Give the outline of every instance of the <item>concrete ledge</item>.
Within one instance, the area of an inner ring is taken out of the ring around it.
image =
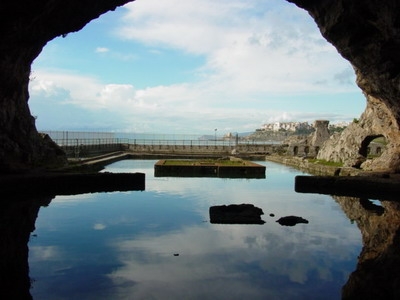
[[[301,157],[296,157],[273,155],[265,156],[265,160],[274,162],[282,164],[293,167],[314,175],[319,175],[342,176],[354,176],[362,173],[362,170],[348,167],[330,166],[310,162],[306,159]]]
[[[167,176],[180,177],[209,177],[232,178],[265,178],[265,173],[266,167],[249,161],[238,159],[237,160],[229,159],[232,164],[228,164],[224,163],[224,160],[215,159],[209,160],[185,160],[181,161],[177,160],[159,160],[154,166],[154,173],[155,177],[163,177]]]
[[[3,195],[7,195],[11,196],[16,195],[70,195],[86,193],[103,192],[120,191],[145,190],[145,174],[141,173],[93,173],[89,174],[61,173],[46,173],[44,174],[29,174],[8,176],[0,177],[0,189]]]

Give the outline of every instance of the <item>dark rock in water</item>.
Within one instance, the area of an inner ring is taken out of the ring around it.
[[[287,217],[283,217],[276,221],[277,222],[281,225],[284,226],[294,226],[299,223],[303,223],[307,224],[309,223],[308,220],[304,219],[304,218],[296,216],[285,216]]]
[[[210,222],[214,224],[263,224],[266,222],[261,219],[261,215],[263,215],[263,210],[251,204],[241,204],[237,205],[232,203],[232,205],[212,206],[209,210],[210,218]]]

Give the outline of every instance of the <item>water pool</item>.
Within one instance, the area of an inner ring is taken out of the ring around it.
[[[29,262],[32,287],[30,291],[34,299],[340,299],[342,287],[356,267],[362,244],[360,231],[355,223],[346,216],[339,203],[330,196],[314,194],[301,194],[294,192],[294,177],[303,173],[292,168],[269,162],[256,162],[266,166],[266,179],[181,178],[167,177],[154,177],[154,160],[123,160],[110,165],[103,171],[112,172],[142,172],[146,174],[146,189],[142,191],[85,194],[72,196],[56,196],[48,207],[41,207],[29,245]],[[213,224],[209,222],[209,206],[251,203],[263,210],[264,225],[233,225]],[[298,224],[294,226],[282,226],[276,222],[279,218],[291,215],[299,216],[308,220],[309,224]]]

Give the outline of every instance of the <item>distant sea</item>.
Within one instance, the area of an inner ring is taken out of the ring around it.
[[[77,139],[81,140],[86,139],[113,139],[146,140],[215,140],[215,139],[219,140],[224,137],[216,135],[186,134],[170,134],[148,133],[130,133],[108,132],[98,132],[64,131],[40,131],[47,134],[54,140],[72,140]]]

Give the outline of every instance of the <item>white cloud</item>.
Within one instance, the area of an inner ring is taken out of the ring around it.
[[[126,6],[128,10],[118,34],[124,38],[137,41],[154,46],[175,48],[189,53],[205,55],[207,63],[202,70],[210,83],[219,84],[222,90],[229,88],[241,93],[258,92],[283,93],[313,92],[322,90],[337,91],[338,87],[333,80],[333,75],[350,66],[337,53],[335,49],[323,39],[312,19],[307,13],[288,3],[281,1],[271,0],[264,6],[258,1],[214,1],[208,0],[200,2],[192,0],[183,2],[176,0],[161,3],[155,0],[140,1]],[[323,86],[315,84],[315,78],[325,78],[328,84]],[[346,85],[342,90],[350,88]],[[356,89],[354,84],[351,88]]]
[[[204,57],[205,64],[193,71],[196,78],[170,85],[162,84],[138,89],[130,82],[105,82],[99,78],[60,70],[35,70],[36,79],[31,82],[30,90],[33,98],[59,99],[62,103],[92,111],[111,112],[115,117],[115,130],[184,132],[191,131],[206,132],[212,128],[229,131],[252,131],[267,121],[311,121],[315,118],[321,118],[321,107],[327,109],[326,116],[338,119],[357,117],[353,111],[331,111],[323,101],[326,95],[338,95],[337,106],[352,101],[341,97],[345,93],[359,94],[357,101],[362,98],[361,93],[354,83],[355,77],[351,66],[338,55],[335,48],[324,40],[310,16],[295,6],[282,0],[256,1],[223,0],[185,1],[175,0],[167,1],[146,0],[134,2],[125,6],[125,13],[114,32],[130,46],[131,42],[148,45],[150,53],[162,53],[165,48],[197,57]],[[111,47],[96,47],[96,53],[105,54],[104,58],[116,58],[120,61],[135,61],[141,58],[126,49],[122,50]],[[322,99],[319,106],[309,99],[309,95],[320,95]]]
[[[128,52],[115,51],[110,49],[106,47],[98,47],[95,49],[95,53],[98,53],[102,57],[106,58],[110,58],[124,62],[133,61],[137,59],[137,57],[135,54]]]
[[[244,9],[248,4],[238,1],[212,1],[208,0],[199,2],[192,0],[182,2],[177,0],[163,2],[152,0],[144,1],[126,5],[128,12],[124,19],[124,26],[118,31],[120,36],[127,39],[134,39],[149,44],[163,44],[167,46],[182,49],[190,53],[203,54],[219,48],[226,40],[224,37],[230,28],[227,16],[236,16],[237,12],[240,8]]]
[[[46,98],[54,99],[55,98],[61,99],[65,99],[69,98],[69,91],[57,85],[53,80],[41,79],[35,79],[32,83],[31,81],[30,87],[31,95],[40,96]]]
[[[290,107],[280,108],[278,104],[266,101],[258,101],[249,95],[244,98],[240,91],[235,89],[224,91],[223,86],[201,83],[190,84],[186,83],[168,86],[159,86],[137,89],[133,86],[128,84],[105,84],[95,78],[73,74],[37,70],[37,79],[31,85],[31,95],[35,98],[40,97],[48,99],[50,105],[57,105],[54,100],[60,98],[59,105],[70,105],[92,111],[96,111],[115,115],[115,130],[123,131],[156,132],[179,132],[183,133],[193,131],[200,133],[207,132],[214,128],[218,128],[221,134],[232,131],[252,131],[259,127],[263,122],[278,121],[311,121],[325,116],[329,119],[341,117],[341,115],[330,112],[323,114],[317,111],[301,112],[290,111]],[[281,99],[275,102],[279,103],[284,100]]]
[[[96,53],[106,53],[110,51],[111,50],[105,47],[97,47],[95,50]]]
[[[106,109],[116,105],[123,100],[129,102],[134,95],[134,87],[129,85],[105,84],[100,81],[100,80],[90,76],[81,75],[63,70],[37,70],[37,77],[30,85],[30,92],[32,97],[39,96],[51,99],[60,90],[68,91],[68,98],[64,99],[64,102],[76,105],[88,109]]]

